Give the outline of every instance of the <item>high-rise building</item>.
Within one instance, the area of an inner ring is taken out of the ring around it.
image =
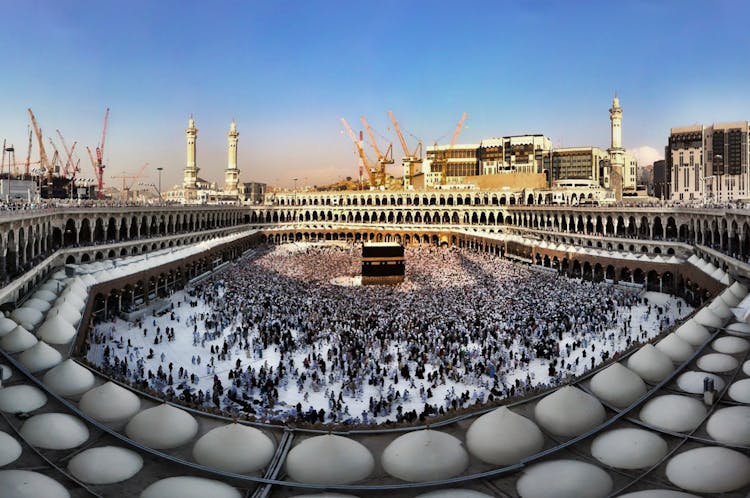
[[[550,138],[540,134],[529,135],[509,136],[482,140],[477,154],[480,165],[481,174],[518,173],[542,173],[542,153],[552,148]]]
[[[669,199],[668,183],[668,179],[666,165],[666,160],[658,160],[653,163],[652,174],[653,195],[659,199]]]
[[[665,153],[668,173],[668,189],[671,193],[671,199],[682,201],[725,202],[750,198],[750,175],[748,175],[748,163],[750,156],[749,123],[746,121],[672,128]]]
[[[543,170],[548,171],[551,184],[564,180],[587,180],[594,186],[600,186],[600,171],[603,162],[608,160],[608,153],[597,147],[569,147],[555,149],[543,152],[542,165]]]

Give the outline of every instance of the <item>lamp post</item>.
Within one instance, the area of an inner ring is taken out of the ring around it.
[[[160,203],[163,203],[163,201],[161,193],[161,179],[163,168],[164,167],[157,167],[158,175],[158,191],[159,199]]]
[[[294,208],[294,213],[293,218],[296,223],[298,215],[297,204],[297,184],[298,178],[294,176],[293,180],[294,184],[293,196],[295,209]]]

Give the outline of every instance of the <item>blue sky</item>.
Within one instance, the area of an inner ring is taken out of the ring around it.
[[[94,147],[98,141],[105,107],[112,108],[107,145],[108,176],[138,170],[144,162],[164,167],[163,186],[179,182],[185,161],[184,129],[192,112],[199,128],[198,159],[202,177],[220,181],[226,162],[226,134],[232,117],[238,123],[241,178],[291,186],[293,176],[310,185],[357,174],[355,150],[338,121],[343,115],[358,131],[360,114],[366,116],[382,141],[392,140],[398,158],[401,150],[386,114],[392,109],[403,128],[428,144],[451,133],[463,111],[469,114],[460,143],[509,134],[544,133],[558,146],[609,145],[608,110],[613,92],[618,91],[624,109],[623,142],[628,149],[640,151],[645,163],[661,153],[671,126],[750,119],[750,31],[747,27],[750,4],[741,1],[595,2],[553,1],[519,2],[302,1],[296,2],[87,1],[4,1],[0,45],[3,57],[0,102],[0,137],[15,145],[19,162],[26,156],[27,107],[32,107],[46,136],[60,128],[67,140]],[[83,148],[83,175],[93,174]],[[150,167],[146,173],[155,182],[157,173]]]

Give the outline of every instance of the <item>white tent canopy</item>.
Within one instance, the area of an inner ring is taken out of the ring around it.
[[[360,443],[349,438],[330,434],[308,438],[299,443],[290,451],[286,461],[287,472],[294,481],[317,484],[347,484],[359,481],[369,476],[374,471],[374,459],[370,451]]]
[[[469,466],[469,457],[460,440],[453,436],[440,431],[426,429],[405,433],[394,440],[384,450],[382,456],[382,466],[387,473],[404,481],[417,482],[454,477],[462,473]]]
[[[265,433],[258,429],[240,424],[232,423],[215,428],[203,435],[195,444],[193,448],[193,458],[202,465],[227,472],[240,473],[247,473],[254,472],[266,466],[274,456],[274,443]]]
[[[80,365],[71,359],[68,359],[46,372],[43,379],[45,385],[54,392],[62,396],[77,396],[87,391],[93,387],[95,380],[93,373],[86,368]]]
[[[128,436],[140,443],[155,449],[168,449],[182,446],[191,440],[196,434],[198,430],[198,423],[188,412],[167,404],[163,404],[144,410],[133,417],[127,425],[125,431]]]

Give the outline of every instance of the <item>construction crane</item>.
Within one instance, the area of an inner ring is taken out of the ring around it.
[[[32,139],[33,133],[30,127],[28,131],[29,133],[27,148],[27,153],[25,161],[24,178],[28,178],[30,174],[30,167],[31,161],[30,163],[32,144]]]
[[[97,186],[98,191],[97,194],[99,201],[103,198],[104,181],[103,170],[105,166],[103,163],[104,150],[105,150],[106,133],[108,124],[108,118],[110,109],[106,108],[102,130],[102,135],[99,144],[96,148],[96,157],[97,159],[95,168],[96,172]]]
[[[43,137],[42,132],[38,125],[35,117],[31,108],[27,108],[37,139],[40,151],[40,164],[46,171],[48,189],[51,194],[53,182],[53,169],[48,160],[44,146]]]
[[[392,143],[390,143],[384,155],[378,146],[373,134],[371,127],[364,116],[361,116],[361,120],[367,132],[371,144],[377,156],[378,166],[376,172],[376,179],[378,186],[384,186],[386,182],[386,165],[395,163],[392,156]]]
[[[95,177],[98,185],[100,183],[99,178],[99,174],[100,170],[97,165],[97,162],[94,157],[91,150],[87,145],[86,149],[95,174]]]
[[[422,143],[420,140],[413,152],[409,150],[407,143],[401,131],[399,124],[394,115],[391,111],[387,111],[400,142],[405,156],[401,159],[404,166],[404,178],[405,186],[408,186],[410,180],[416,173],[416,166],[422,162],[421,154],[422,152]]]
[[[66,158],[63,175],[67,178],[74,178],[77,172],[73,165],[73,161],[72,156],[76,146],[78,142],[73,142],[72,148],[68,148],[64,138],[59,129],[57,129],[56,132],[62,144],[66,154]]]
[[[347,131],[357,150],[361,162],[361,166],[364,166],[367,172],[370,185],[374,187],[377,183],[376,178],[376,169],[370,162],[366,155],[362,145],[362,140],[357,140],[356,136],[347,122],[343,117],[341,121]]]
[[[62,168],[60,168],[59,164],[62,158],[62,156],[59,152],[51,137],[48,140],[54,151],[54,153],[51,162],[52,169],[57,168],[58,175],[62,175]]]
[[[136,175],[128,175],[124,174],[117,176],[113,176],[112,179],[122,179],[122,186],[120,195],[122,201],[127,201],[129,197],[129,193],[133,186],[142,175],[149,163],[145,163],[141,168]],[[126,185],[126,180],[130,179],[132,181]]]
[[[437,163],[439,164],[442,171],[442,178],[441,183],[445,183],[447,175],[447,167],[451,151],[454,147],[461,131],[468,114],[464,112],[457,125],[452,137],[449,147],[439,154],[437,148],[437,142],[435,142],[435,158]],[[439,156],[441,158],[437,160]]]

